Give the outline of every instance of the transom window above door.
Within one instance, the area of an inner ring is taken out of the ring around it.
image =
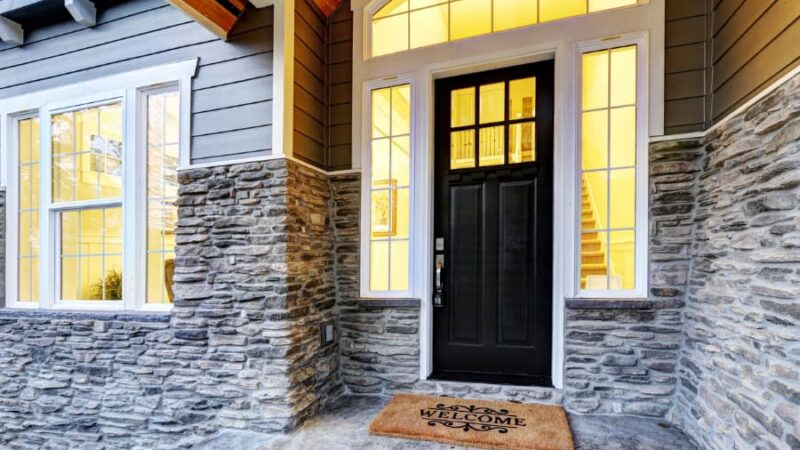
[[[536,107],[536,77],[525,77],[508,81],[490,82],[453,90],[450,95],[450,170],[533,162],[536,158],[535,151]]]
[[[638,4],[639,0],[391,0],[371,16],[371,53],[373,57],[506,30]]]

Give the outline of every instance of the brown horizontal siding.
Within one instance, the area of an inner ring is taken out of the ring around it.
[[[798,53],[800,46],[800,0],[720,0],[715,9],[714,32],[713,37],[714,55],[712,120],[718,120],[799,64]]]
[[[708,101],[706,95],[708,90],[707,76],[709,61],[709,53],[707,0],[671,0],[666,2],[665,47],[665,133],[670,134],[702,130],[706,125],[708,113]]]
[[[330,18],[328,33],[328,103],[327,107],[328,131],[327,153],[329,170],[343,170],[352,168],[352,53],[353,19],[349,0],[345,0]]]
[[[298,158],[322,168],[326,166],[325,148],[326,144],[326,116],[325,112],[326,98],[326,50],[327,20],[310,0],[301,0],[295,3],[295,73],[293,130],[293,155]]]

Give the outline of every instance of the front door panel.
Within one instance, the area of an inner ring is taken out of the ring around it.
[[[436,251],[438,259],[443,259],[441,306],[434,309],[434,377],[462,380],[550,385],[552,286],[552,159],[553,62],[539,63],[442,80],[436,83],[436,165],[435,238],[443,238],[445,249]]]

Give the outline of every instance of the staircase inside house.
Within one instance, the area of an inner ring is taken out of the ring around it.
[[[608,274],[607,265],[606,251],[600,238],[600,232],[581,233],[581,289],[587,289],[587,278],[590,276],[604,276]],[[582,204],[581,209],[582,213],[581,217],[582,225],[581,229],[588,230],[600,228],[592,201],[585,182],[582,182]]]

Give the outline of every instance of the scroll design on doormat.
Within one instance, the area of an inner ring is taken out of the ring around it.
[[[421,419],[426,420],[429,426],[441,425],[449,428],[460,429],[465,432],[474,431],[482,432],[493,431],[504,434],[510,432],[508,430],[526,426],[524,419],[512,414],[506,409],[496,409],[472,405],[454,405],[438,404],[434,407],[420,410]]]

